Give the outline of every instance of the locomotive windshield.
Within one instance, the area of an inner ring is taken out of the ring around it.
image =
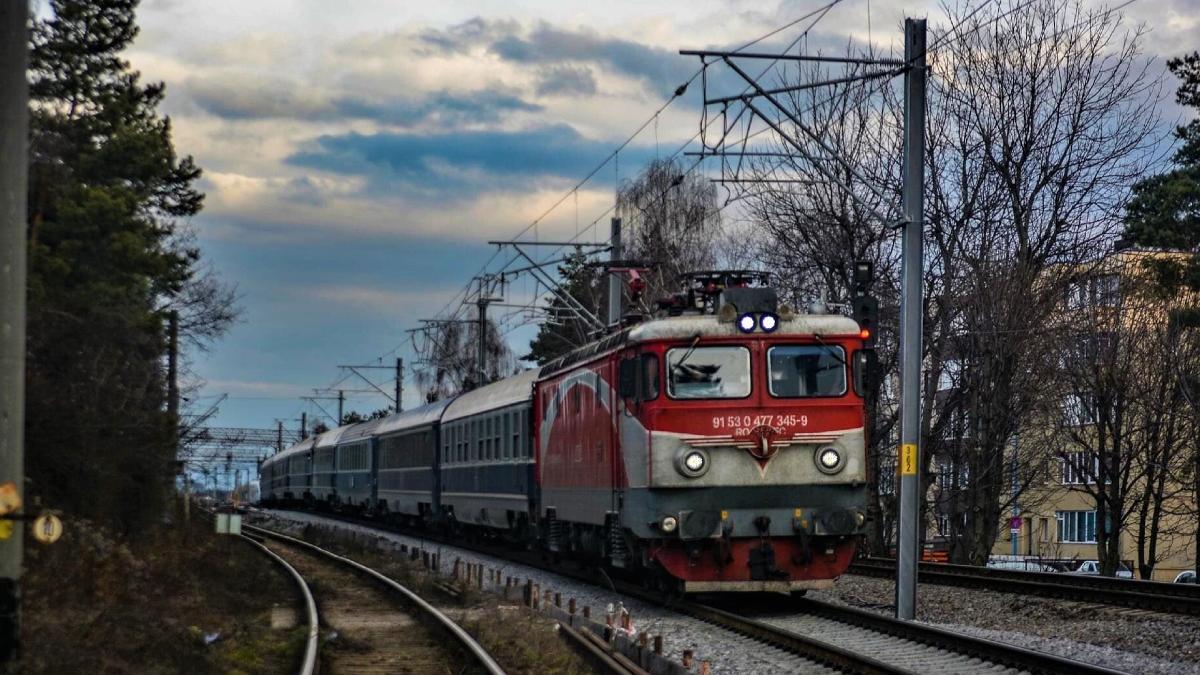
[[[786,398],[840,396],[846,393],[845,351],[839,346],[786,345],[773,347],[768,350],[769,374],[769,390],[773,396]]]
[[[674,399],[697,399],[742,398],[749,396],[751,391],[749,351],[743,347],[711,346],[713,347],[677,348],[667,351],[668,375],[668,394]]]

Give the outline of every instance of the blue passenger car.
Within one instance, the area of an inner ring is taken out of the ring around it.
[[[489,527],[516,532],[524,530],[531,522],[530,512],[535,494],[534,469],[531,435],[531,398],[537,371],[532,370],[461,395],[447,407],[442,417],[439,458],[441,487],[440,498],[443,517],[454,523]]]
[[[323,433],[316,437],[312,452],[311,471],[311,480],[309,490],[313,502],[331,507],[340,505],[340,497],[337,490],[337,451],[339,439],[352,425],[346,425]]]
[[[337,439],[336,459],[337,473],[334,505],[343,509],[365,512],[373,511],[375,507],[374,455],[375,449],[374,432],[382,420],[376,419],[354,424],[345,428]]]
[[[384,418],[374,432],[377,445],[377,510],[382,515],[411,522],[428,522],[441,512],[438,497],[437,453],[440,419],[452,399],[446,399]]]

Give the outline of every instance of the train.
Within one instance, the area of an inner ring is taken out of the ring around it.
[[[288,505],[353,512],[453,536],[486,537],[636,578],[653,587],[682,592],[802,592],[827,587],[848,568],[866,524],[867,471],[863,399],[870,361],[867,332],[851,318],[827,312],[799,313],[749,274],[707,273],[693,277],[693,286],[659,303],[660,310],[542,366],[415,409],[333,429],[304,440],[262,461],[259,493],[265,506]]]

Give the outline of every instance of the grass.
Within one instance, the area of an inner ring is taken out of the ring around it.
[[[166,525],[137,539],[119,538],[77,518],[67,521],[63,539],[51,546],[27,543],[22,622],[23,653],[19,671],[27,673],[235,673],[249,675],[294,671],[303,649],[306,628],[271,629],[270,616],[273,603],[294,604],[297,595],[291,581],[264,555],[232,537],[214,535],[209,521],[195,517],[188,525]]]

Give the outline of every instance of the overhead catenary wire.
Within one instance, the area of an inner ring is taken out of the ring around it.
[[[616,209],[615,203],[607,207],[585,227],[581,227],[579,208],[579,192],[611,161],[614,166],[614,181],[619,189],[619,169],[620,153],[627,148],[652,124],[655,135],[656,156],[661,162],[662,156],[659,150],[658,128],[661,114],[685,93],[690,85],[704,73],[709,64],[703,63],[692,74],[627,137],[602,159],[585,175],[518,232],[513,239],[517,240],[531,231],[538,232],[538,226],[569,199],[575,202],[575,235],[568,243],[574,242],[593,232],[600,221]],[[734,52],[745,50],[806,21],[814,19],[785,49],[785,53],[800,44],[829,12],[844,0],[832,0],[738,47]],[[465,309],[463,302],[472,293],[472,284],[469,280],[434,316],[439,317],[458,317]],[[501,249],[497,249],[480,268],[475,277],[486,273],[499,257]],[[665,160],[673,160],[708,127],[703,127]],[[408,344],[416,348],[415,336],[391,348],[384,356],[394,354]],[[495,273],[504,274],[519,258],[515,256],[505,262]],[[752,134],[748,125],[741,143],[743,147],[764,129]],[[546,260],[552,258],[566,246],[544,252]],[[702,163],[698,160],[685,170],[685,175],[697,169]],[[510,313],[500,318],[505,321],[520,317],[519,313]],[[761,78],[775,66],[773,62],[762,71]],[[732,202],[728,199],[718,212],[724,211]],[[978,7],[967,18],[978,12]],[[724,136],[729,130],[723,129]]]

